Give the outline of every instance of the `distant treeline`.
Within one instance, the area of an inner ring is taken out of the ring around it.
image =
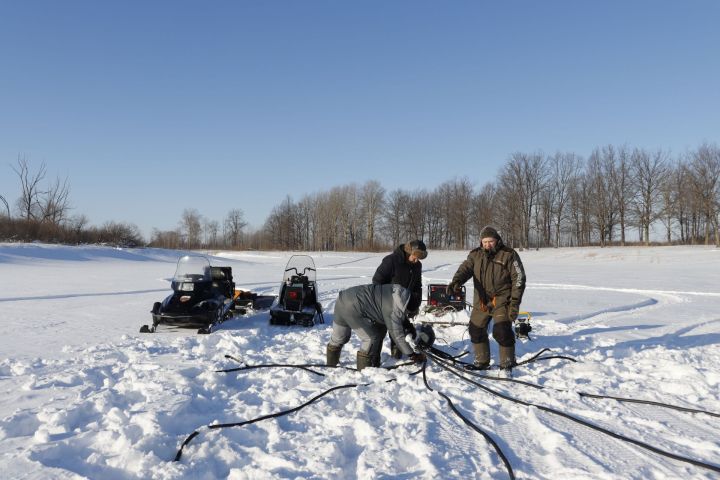
[[[507,244],[519,248],[667,243],[720,245],[720,147],[706,143],[685,154],[673,156],[664,151],[610,145],[596,149],[586,158],[571,152],[551,154],[518,152],[510,155],[495,179],[476,189],[468,177],[446,181],[433,190],[399,189],[388,192],[378,181],[341,186],[295,199],[288,196],[274,208],[260,229],[248,232],[242,209],[232,209],[222,222],[206,218],[193,208],[185,209],[176,229],[168,231],[154,230],[148,245],[166,248],[206,248],[308,250],[384,250],[409,239],[420,238],[434,249],[467,249],[478,245],[477,234],[486,224],[499,228]],[[22,155],[14,168],[24,192],[16,202],[14,215],[7,200],[0,194],[5,210],[0,215],[0,239],[19,241],[36,240],[69,243],[108,243],[120,245],[146,245],[136,225],[112,222],[99,227],[89,227],[85,215],[69,216],[69,182],[59,180],[40,186],[45,176],[45,164],[34,174]]]
[[[254,242],[262,248],[313,250],[373,250],[379,246],[396,245],[408,239],[423,238],[430,248],[465,249],[476,246],[478,233],[486,225],[493,225],[501,231],[507,244],[520,248],[651,243],[651,225],[662,230],[655,241],[688,244],[720,244],[718,221],[720,213],[720,149],[715,145],[703,144],[695,150],[674,158],[664,151],[610,145],[595,149],[586,160],[576,153],[513,153],[494,179],[476,190],[467,178],[446,181],[432,191],[398,189],[388,193],[378,182],[371,181],[359,186],[353,184],[306,196],[296,201],[288,197],[273,210]]]

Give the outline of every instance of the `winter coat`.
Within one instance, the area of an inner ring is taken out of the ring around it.
[[[384,257],[381,263],[377,269],[372,279],[372,283],[380,285],[385,284],[397,284],[403,286],[411,291],[411,297],[408,307],[408,311],[418,311],[422,298],[422,263],[418,261],[412,264],[407,261],[408,256],[404,249],[404,245],[401,244],[390,254]]]
[[[351,315],[368,319],[378,324],[384,325],[398,348],[406,355],[413,353],[413,348],[406,342],[403,326],[407,306],[411,296],[410,291],[396,284],[388,284],[382,285],[370,284],[352,287],[341,291],[337,299],[336,310],[347,312]]]
[[[474,287],[474,298],[473,307],[486,311],[488,305],[497,308],[508,306],[517,310],[521,302],[526,283],[524,268],[517,252],[503,244],[502,239],[498,239],[494,254],[486,251],[481,247],[472,250],[465,261],[460,265],[451,282],[458,286],[463,284],[472,276]]]

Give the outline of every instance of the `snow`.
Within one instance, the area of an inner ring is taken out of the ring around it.
[[[430,361],[426,374],[434,393],[427,389],[416,368],[350,370],[314,368],[325,377],[297,368],[265,368],[229,373],[215,371],[242,365],[226,354],[249,365],[323,363],[338,291],[370,280],[383,254],[310,252],[317,266],[318,285],[327,323],[310,328],[269,326],[267,311],[230,320],[212,335],[197,335],[191,331],[139,334],[139,326],[150,321],[150,307],[169,293],[169,282],[181,252],[150,249],[120,249],[93,246],[71,247],[36,244],[0,244],[1,312],[4,334],[0,340],[0,470],[5,478],[47,479],[312,478],[509,478],[501,460],[489,443],[454,415],[438,391],[447,395],[461,412],[496,441],[508,459],[517,478],[718,478],[718,472],[656,454],[535,407],[513,403],[460,380]],[[544,386],[540,389],[494,380],[476,380],[491,389],[535,405],[552,408],[670,453],[720,467],[720,424],[715,416],[577,395],[583,393],[649,400],[720,414],[720,250],[711,247],[567,248],[520,252],[529,280],[522,308],[533,313],[532,339],[517,344],[518,360],[527,359],[544,348],[577,359],[576,363],[560,359],[534,362],[515,369],[514,378]],[[207,252],[214,265],[231,265],[237,286],[261,293],[277,293],[284,266],[291,254],[284,252]],[[424,262],[423,283],[448,283],[467,251],[432,251]],[[436,346],[454,355],[469,347],[466,311],[445,316],[456,326],[436,326]],[[211,425],[242,422],[296,407],[331,388],[351,384],[359,385],[333,391],[295,413],[238,427],[210,429]],[[355,335],[340,357],[342,365],[353,366],[358,339]],[[172,461],[182,442],[196,429],[199,433],[185,448],[180,462]],[[383,352],[384,366],[394,365],[387,343]],[[491,341],[493,357],[497,359],[497,345]]]

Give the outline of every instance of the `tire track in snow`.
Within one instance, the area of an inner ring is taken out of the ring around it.
[[[66,299],[84,297],[116,296],[125,295],[134,295],[150,293],[167,292],[169,289],[149,289],[145,290],[138,290],[118,292],[77,293],[60,294],[50,295],[31,296],[21,297],[12,297],[0,298],[0,302],[30,301],[35,300],[45,300]]]
[[[673,303],[681,303],[686,301],[682,295],[699,295],[720,296],[720,293],[716,294],[711,292],[685,292],[639,289],[606,287],[568,284],[534,284],[528,284],[528,288],[535,289],[560,290],[591,291],[603,291],[629,294],[649,297],[642,301],[623,305],[610,306],[593,312],[575,315],[557,319],[557,322],[565,324],[576,324],[578,322],[609,313],[624,313],[635,310],[651,307],[655,308]]]

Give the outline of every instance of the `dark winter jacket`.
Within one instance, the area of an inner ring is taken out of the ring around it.
[[[413,353],[413,348],[406,342],[403,326],[406,309],[411,297],[410,290],[395,284],[387,284],[383,285],[371,284],[352,287],[340,292],[336,306],[336,310],[351,311],[355,315],[385,326],[392,339],[400,350],[407,355]]]
[[[397,284],[403,286],[411,291],[411,297],[408,307],[409,312],[418,310],[422,299],[422,263],[419,261],[413,264],[406,261],[408,256],[402,243],[390,254],[384,257],[381,263],[377,269],[372,279],[373,284],[383,285],[384,284]]]
[[[464,284],[471,276],[473,280],[475,293],[473,306],[486,311],[486,305],[490,305],[496,308],[507,306],[519,308],[525,288],[526,280],[524,269],[519,256],[516,251],[504,245],[502,239],[498,239],[494,254],[486,251],[481,247],[472,250],[465,261],[460,265],[451,282],[458,286]]]

